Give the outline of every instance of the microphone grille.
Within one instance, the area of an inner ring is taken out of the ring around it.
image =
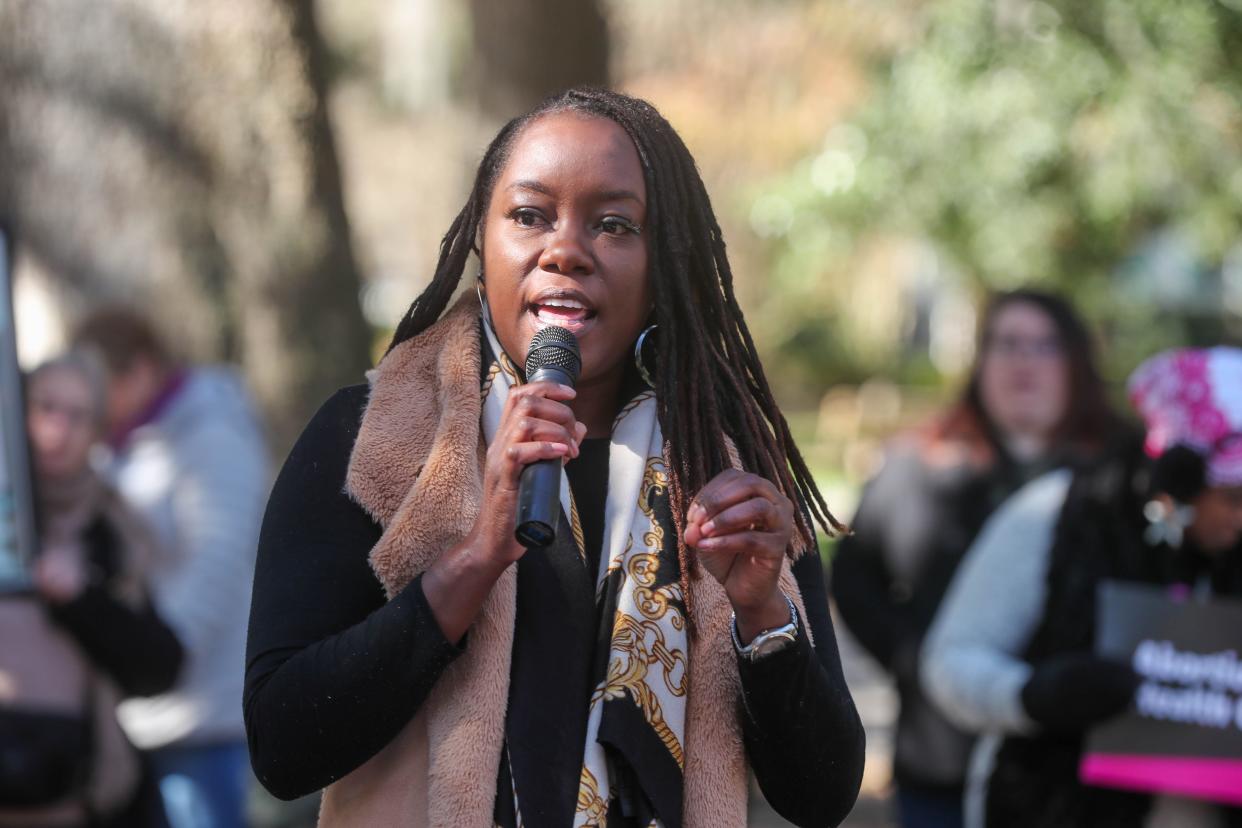
[[[547,326],[538,331],[531,340],[528,350],[525,366],[525,373],[529,377],[542,368],[555,367],[569,375],[571,383],[577,380],[581,367],[581,362],[579,346],[575,336],[570,331],[558,326]]]

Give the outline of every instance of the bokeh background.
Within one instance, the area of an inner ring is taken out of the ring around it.
[[[103,301],[127,300],[151,312],[187,358],[239,362],[263,408],[274,452],[281,457],[319,402],[338,386],[357,382],[432,271],[440,238],[461,206],[482,148],[501,123],[555,90],[581,82],[609,84],[651,100],[681,132],[699,163],[729,244],[742,302],[779,398],[834,509],[847,516],[888,435],[919,420],[958,388],[972,356],[976,307],[989,289],[1039,284],[1070,294],[1095,327],[1113,386],[1144,356],[1164,346],[1242,340],[1242,0],[235,0],[0,0],[0,220],[17,234],[18,347],[27,366],[56,351],[76,316]],[[876,671],[846,642],[847,668],[870,731],[868,774],[852,825],[884,825],[891,695]],[[758,801],[753,824],[781,825]]]

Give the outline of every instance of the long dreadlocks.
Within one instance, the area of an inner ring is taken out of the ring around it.
[[[647,226],[651,228],[650,280],[654,291],[661,357],[655,379],[659,421],[668,446],[670,503],[676,529],[684,600],[690,606],[689,576],[694,564],[683,543],[684,517],[692,496],[721,471],[731,467],[725,435],[732,439],[743,467],[770,480],[801,509],[795,509],[796,530],[809,551],[815,548],[814,520],[829,534],[845,530],[830,512],[790,434],[789,427],[773,397],[736,297],[722,234],[692,156],[670,124],[647,102],[604,89],[575,88],[546,100],[534,110],[507,123],[490,144],[480,164],[469,198],[442,240],[439,259],[432,282],[414,302],[398,325],[388,351],[426,329],[439,318],[456,290],[476,241],[494,187],[515,139],[528,124],[549,113],[573,111],[614,121],[628,133],[638,151],[649,196]]]

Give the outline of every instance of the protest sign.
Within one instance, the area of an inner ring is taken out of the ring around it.
[[[1100,587],[1096,650],[1101,654],[1129,662],[1143,680],[1128,712],[1090,732],[1080,769],[1081,780],[1094,785],[1173,794],[1242,805],[1242,658],[1242,602],[1220,599],[1209,602],[1174,600],[1165,588],[1105,581]]]

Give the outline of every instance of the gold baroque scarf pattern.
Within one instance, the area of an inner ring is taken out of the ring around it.
[[[680,815],[688,680],[688,638],[675,554],[667,553],[674,540],[667,495],[668,479],[654,393],[646,390],[628,403],[614,422],[609,451],[609,470],[600,571],[596,578],[597,601],[601,614],[601,649],[605,639],[608,649],[607,665],[592,694],[574,824],[578,828],[607,825],[609,806],[635,796],[631,788],[635,781],[661,812]],[[483,325],[493,358],[482,384],[482,425],[489,446],[497,432],[509,389],[522,381],[516,368],[500,346],[489,324]],[[565,474],[561,479],[561,505],[571,525],[579,553],[585,558],[581,526]],[[614,759],[617,754],[627,759],[627,773],[619,772]]]

